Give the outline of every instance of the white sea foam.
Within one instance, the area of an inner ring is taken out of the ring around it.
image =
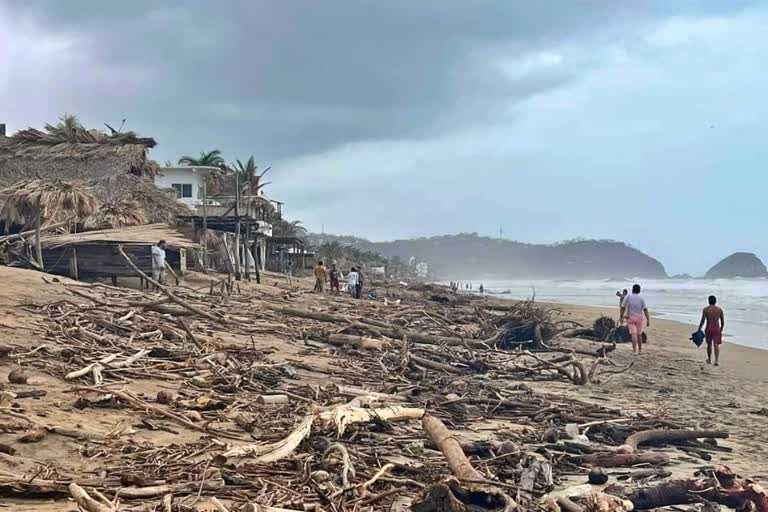
[[[715,294],[726,315],[726,340],[736,343],[768,350],[768,279],[670,280],[651,280],[637,279],[643,288],[643,294],[653,314],[697,326],[703,308],[710,294]],[[615,291],[626,288],[631,289],[634,280],[586,280],[582,281],[550,280],[495,280],[482,282],[487,290],[495,295],[508,290],[510,293],[497,295],[501,298],[519,299],[530,298],[535,292],[536,300],[588,306],[619,306]],[[473,281],[473,287],[476,291],[480,281]]]

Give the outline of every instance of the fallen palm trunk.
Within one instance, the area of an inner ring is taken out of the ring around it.
[[[625,441],[620,450],[626,453],[631,453],[635,452],[640,444],[657,441],[670,441],[689,440],[703,438],[727,438],[729,434],[724,431],[707,431],[685,430],[648,430],[637,432],[629,436]]]
[[[463,451],[460,444],[442,422],[436,417],[426,414],[421,421],[425,432],[429,438],[442,452],[452,473],[457,479],[431,486],[419,500],[413,504],[413,512],[429,512],[448,511],[463,512],[484,510],[505,511],[511,511],[517,509],[516,503],[507,495],[497,488],[472,466]]]

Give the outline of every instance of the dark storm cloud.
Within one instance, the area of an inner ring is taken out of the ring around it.
[[[504,76],[494,59],[482,59],[496,48],[506,58],[558,44],[611,25],[643,22],[669,13],[669,2],[541,2],[435,0],[409,1],[233,1],[107,2],[58,0],[46,2],[6,2],[11,15],[33,20],[52,33],[77,35],[89,59],[64,80],[58,95],[78,97],[74,105],[88,104],[86,117],[113,121],[123,116],[160,140],[163,155],[215,146],[226,150],[254,152],[270,159],[314,152],[343,143],[384,138],[419,138],[466,123],[482,122],[502,100],[521,99],[559,85],[572,78],[566,73],[512,79]],[[109,72],[109,86],[89,91],[90,77]],[[699,10],[697,3],[675,3],[675,10]],[[132,84],[137,74],[144,77],[140,85]]]

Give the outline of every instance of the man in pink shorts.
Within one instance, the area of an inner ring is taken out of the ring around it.
[[[641,288],[639,284],[634,284],[632,288],[632,294],[627,296],[624,300],[621,307],[621,317],[622,323],[625,319],[632,339],[633,353],[640,354],[642,350],[642,340],[643,324],[650,327],[650,316],[644,298],[640,296]]]

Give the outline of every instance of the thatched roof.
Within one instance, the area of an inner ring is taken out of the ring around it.
[[[0,212],[0,217],[15,223],[31,226],[38,214],[42,220],[52,220],[59,221],[70,219],[74,221],[88,217],[98,208],[99,202],[90,187],[78,182],[72,182],[57,180],[25,179],[18,181],[11,186],[0,191],[0,198],[3,202],[3,206]]]
[[[87,229],[107,229],[141,225],[147,224],[146,214],[138,201],[132,200],[121,200],[114,202],[102,203],[96,212],[87,218],[84,224]]]
[[[10,137],[0,137],[0,179],[7,185],[9,181],[39,173],[44,178],[72,179],[85,181],[108,174],[129,174],[151,178],[159,172],[159,164],[147,157],[148,149],[156,144],[152,139],[140,139],[134,136],[125,138],[106,137],[99,142],[76,142],[61,140],[39,139],[29,138],[30,129],[18,133]]]
[[[180,232],[164,224],[152,224],[148,225],[127,227],[61,235],[53,235],[43,236],[41,240],[42,247],[46,250],[73,245],[110,244],[139,245],[148,245],[155,244],[160,240],[165,240],[169,248],[180,248],[197,249],[201,247]]]
[[[85,129],[74,118],[64,118],[60,124],[55,126],[48,125],[45,132],[30,128],[19,132],[9,137],[0,137],[0,188],[9,186],[24,178],[60,179],[81,181],[92,187],[97,198],[103,202],[117,202],[123,200],[137,200],[145,211],[150,222],[172,222],[176,213],[188,213],[187,208],[176,201],[175,196],[157,188],[151,180],[159,171],[159,165],[148,157],[148,149],[155,146],[155,140],[148,138],[142,138],[131,132],[108,135],[98,131]]]

